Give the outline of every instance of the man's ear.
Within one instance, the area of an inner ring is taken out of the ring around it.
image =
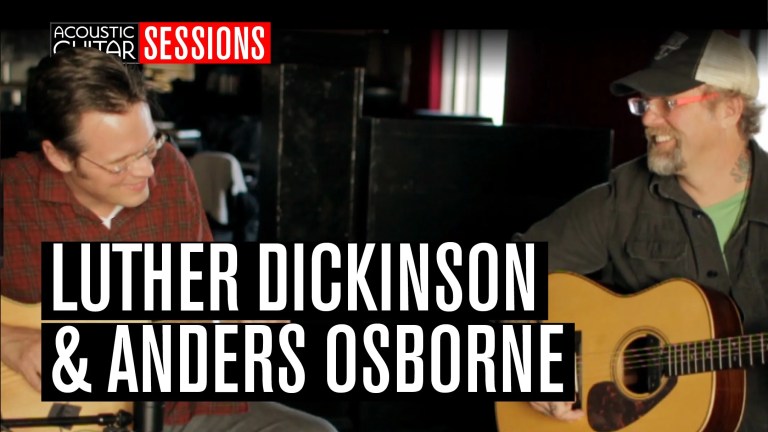
[[[58,170],[64,173],[70,173],[74,168],[74,164],[67,154],[56,148],[50,140],[42,140],[42,149],[48,161]]]
[[[723,104],[723,115],[722,119],[725,126],[737,126],[740,120],[744,110],[744,101],[743,97],[738,96],[734,97],[730,97],[724,98]]]

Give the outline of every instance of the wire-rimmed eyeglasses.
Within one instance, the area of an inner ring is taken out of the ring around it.
[[[119,162],[117,162],[107,165],[103,165],[88,158],[81,154],[78,156],[93,164],[114,175],[121,175],[127,172],[130,166],[145,156],[152,160],[157,154],[162,147],[168,140],[168,135],[160,131],[157,131],[150,140],[149,144],[139,153],[128,157]]]
[[[654,97],[650,98],[634,97],[628,99],[629,108],[631,113],[638,116],[642,116],[657,102],[654,108],[659,115],[664,116],[668,115],[675,108],[689,104],[711,99],[718,97],[719,93],[714,92],[694,96],[675,98],[662,98]]]

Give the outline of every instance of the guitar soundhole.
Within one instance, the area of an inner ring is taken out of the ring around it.
[[[623,358],[623,385],[631,392],[640,395],[654,393],[661,385],[661,377],[662,365],[660,361],[659,350],[661,343],[659,339],[652,335],[645,335],[633,340],[626,348]]]

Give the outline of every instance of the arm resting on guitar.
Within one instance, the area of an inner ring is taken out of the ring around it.
[[[18,327],[0,324],[0,358],[5,365],[19,373],[39,392],[41,389],[41,335],[40,330],[23,327]]]
[[[583,417],[584,413],[581,409],[573,409],[574,402],[530,402],[531,405],[535,410],[558,420],[569,421],[577,420]]]
[[[583,410],[578,409],[573,409],[574,402],[530,402],[531,406],[537,411],[541,413],[559,420],[568,421],[577,420],[584,416]],[[534,320],[493,320],[495,321],[507,324],[514,324],[539,323],[542,321]]]

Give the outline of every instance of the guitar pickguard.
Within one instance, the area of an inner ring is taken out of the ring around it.
[[[588,393],[588,410],[587,415],[590,426],[597,432],[610,432],[620,430],[635,422],[661,402],[671,391],[677,383],[677,376],[670,377],[660,391],[647,399],[637,400],[625,396],[614,382],[601,382],[594,385]]]

